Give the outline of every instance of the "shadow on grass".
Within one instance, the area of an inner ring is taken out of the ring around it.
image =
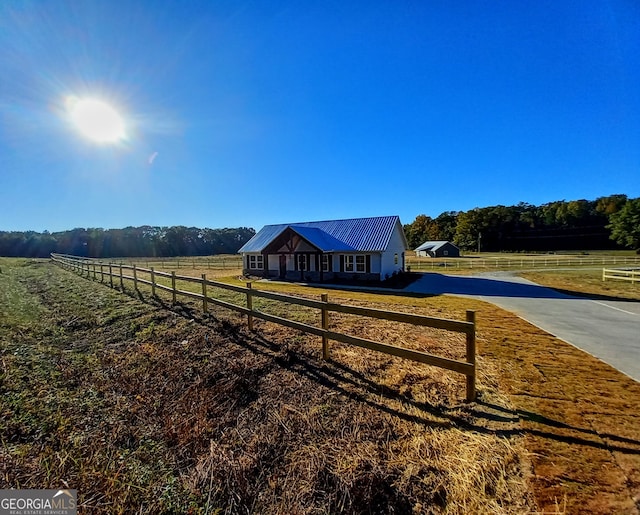
[[[545,426],[550,429],[545,431],[526,428],[521,431],[525,434],[530,434],[541,437],[572,444],[581,445],[629,454],[636,454],[640,455],[640,440],[624,437],[609,433],[599,432],[593,429],[582,428],[565,423],[534,412],[520,409],[512,410],[499,405],[485,402],[480,400],[477,405],[483,406],[492,410],[504,413],[503,416],[494,414],[490,415],[492,420],[501,421],[512,421],[517,418],[523,421],[531,422]],[[606,439],[621,443],[615,446],[605,442],[598,442],[574,436],[563,435],[551,432],[550,428],[564,429],[587,435],[590,435],[599,439]],[[621,444],[626,444],[637,447],[622,447]]]
[[[354,282],[336,283],[300,283],[280,281],[268,281],[272,282],[282,282],[286,284],[296,284],[325,291],[331,290],[361,293],[372,293],[380,295],[399,296],[414,298],[428,298],[447,294],[492,297],[513,297],[543,299],[581,299],[605,301],[617,301],[640,302],[640,300],[610,295],[588,293],[533,284],[519,283],[492,278],[447,275],[435,272],[411,272],[412,280],[405,286],[401,288],[386,288]]]
[[[541,285],[515,282],[501,279],[469,276],[453,276],[437,273],[425,273],[421,280],[408,287],[406,293],[412,294],[437,295],[445,294],[478,296],[485,297],[504,297],[542,299],[582,299],[605,300],[623,300],[631,302],[640,302],[639,300],[628,299],[610,295],[592,294],[563,289],[556,289]]]

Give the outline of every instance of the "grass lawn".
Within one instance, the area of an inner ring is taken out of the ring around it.
[[[0,268],[0,344],[2,363],[0,410],[0,487],[54,488],[66,481],[90,511],[152,513],[225,511],[240,512],[509,513],[545,512],[632,513],[640,497],[640,421],[636,412],[640,386],[614,369],[492,305],[455,297],[412,297],[331,290],[333,301],[463,320],[466,308],[478,310],[479,402],[464,404],[464,376],[333,342],[331,362],[320,359],[320,339],[258,320],[256,333],[246,332],[243,318],[216,307],[204,316],[198,303],[184,302],[172,307],[167,293],[153,300],[145,286],[137,294],[127,282],[126,295],[48,264],[1,260]],[[464,352],[464,341],[445,333],[347,316],[331,319],[348,333],[455,357]],[[318,298],[321,289],[260,282],[256,287]],[[272,303],[259,308],[310,321],[317,314]]]

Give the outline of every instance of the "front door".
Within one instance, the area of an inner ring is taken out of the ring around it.
[[[282,254],[280,254],[279,259],[279,269],[280,273],[279,278],[281,279],[285,279],[286,277],[286,268],[287,262],[286,255]]]

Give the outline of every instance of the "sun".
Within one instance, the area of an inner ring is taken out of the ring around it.
[[[118,142],[125,138],[126,134],[124,121],[120,114],[109,104],[101,100],[90,98],[76,99],[78,98],[70,98],[67,102],[69,114],[76,128],[84,137],[95,142],[105,144]]]

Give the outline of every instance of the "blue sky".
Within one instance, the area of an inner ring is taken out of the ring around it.
[[[182,225],[208,227],[260,226],[272,223],[397,214],[406,224],[422,213],[431,215],[497,204],[541,203],[622,193],[640,197],[640,5],[635,0],[561,1],[231,1],[169,2],[13,1],[0,3],[0,230],[62,230],[77,227],[117,228],[132,225]],[[70,96],[106,99],[121,112],[126,124],[127,139],[112,145],[99,145],[82,138],[71,124],[64,100]]]

